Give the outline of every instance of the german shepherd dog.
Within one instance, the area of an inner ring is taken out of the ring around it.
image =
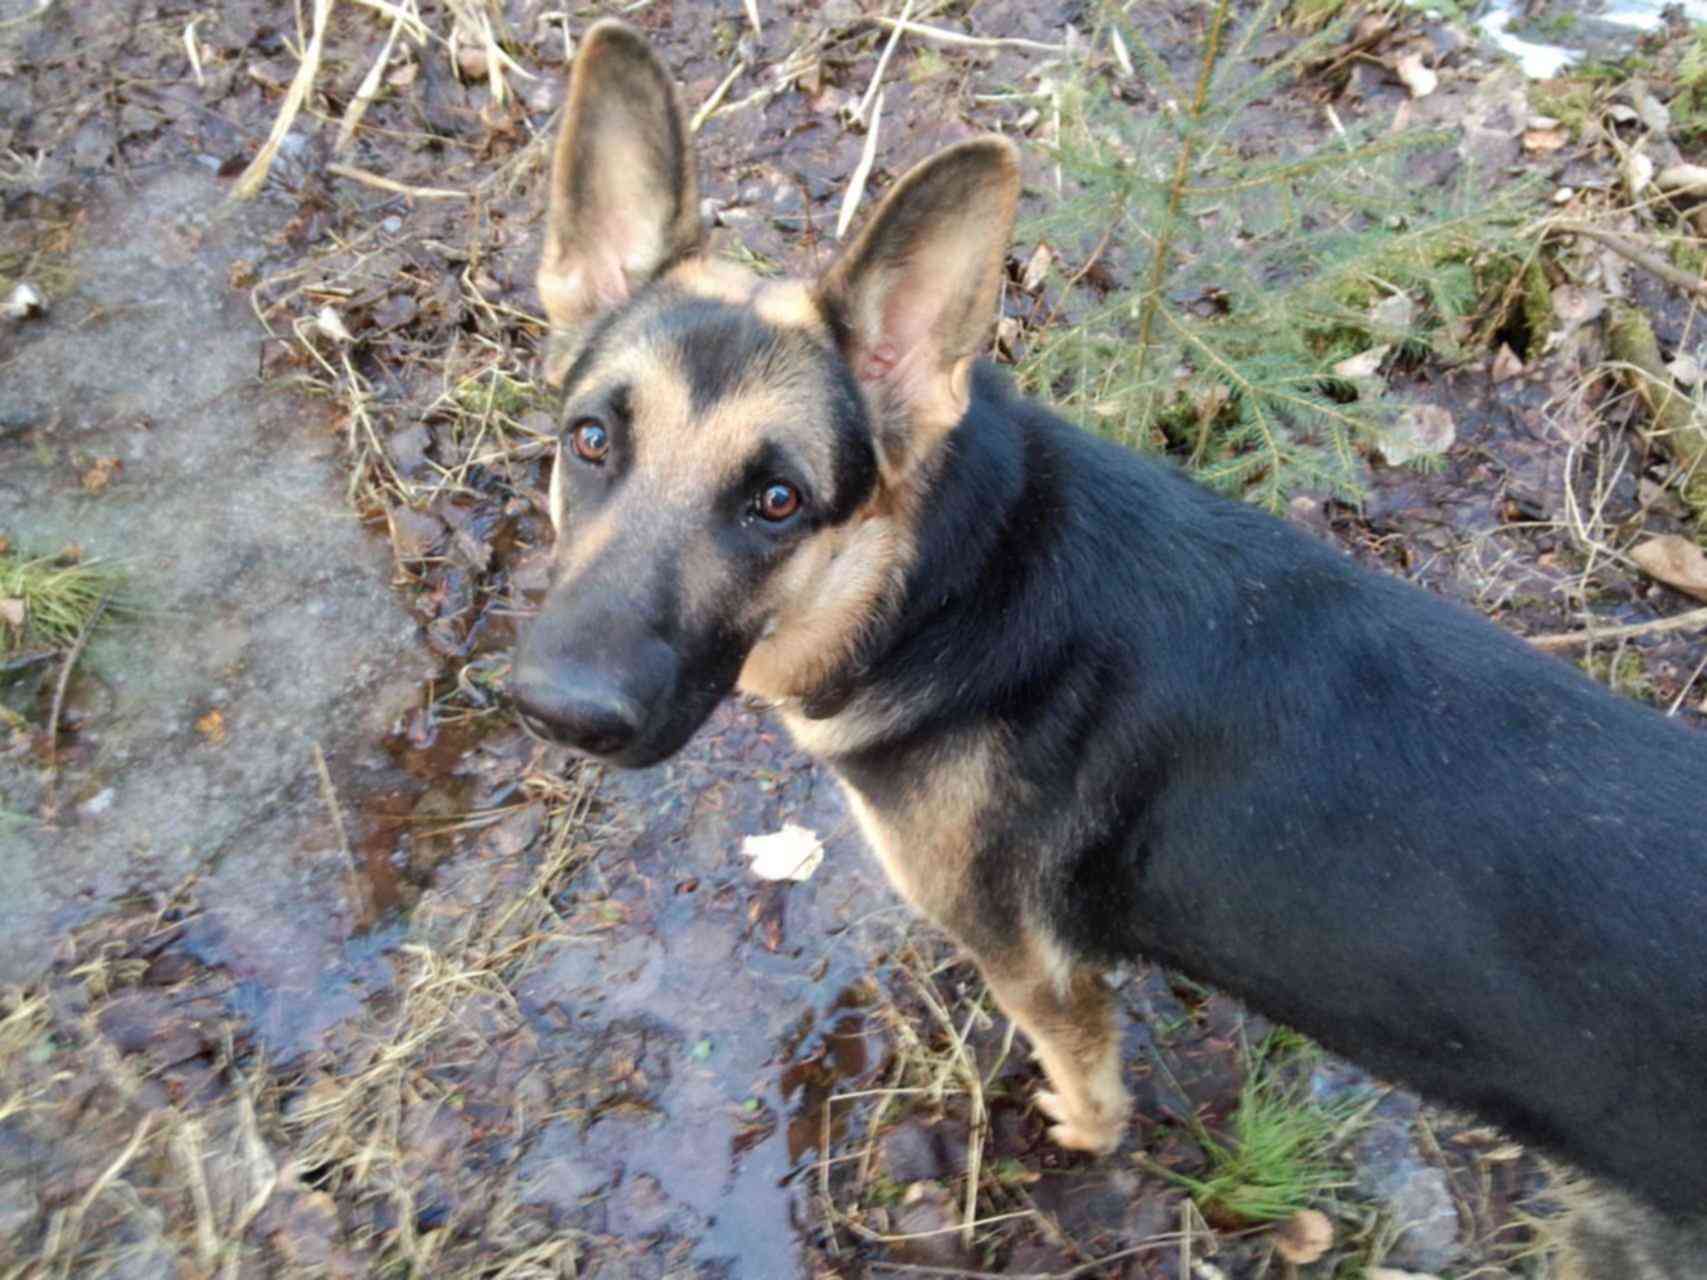
[[[769,700],[801,746],[830,766],[898,892],[968,949],[1002,1008],[1032,1040],[1048,1080],[1036,1099],[1060,1145],[1105,1154],[1120,1142],[1128,1106],[1105,970],[1143,956],[1223,989],[1380,1075],[1481,1115],[1580,1168],[1600,1187],[1573,1224],[1580,1276],[1707,1277],[1707,740],[1605,690],[1457,607],[1348,561],[1334,548],[1020,400],[979,356],[995,314],[1021,181],[1014,146],[993,136],[956,144],[906,173],[858,236],[816,282],[760,280],[705,253],[690,143],[667,70],[632,29],[607,21],[587,32],[570,73],[537,285],[552,327],[547,374],[563,391],[549,512],[558,534],[551,589],[518,644],[509,692],[533,732],[616,766],[649,766],[681,748],[732,689]]]

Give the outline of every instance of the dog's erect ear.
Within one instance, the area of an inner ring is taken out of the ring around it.
[[[1005,138],[987,137],[955,145],[914,167],[894,187],[861,235],[828,270],[818,285],[818,301],[836,330],[845,355],[882,422],[887,466],[902,470],[959,421],[968,406],[970,363],[981,351],[995,317],[1006,252],[1010,244],[1020,184],[1017,150]]]
[[[669,73],[639,34],[618,21],[597,22],[583,37],[570,71],[562,125],[554,148],[544,246],[536,283],[553,332],[546,363],[547,382],[561,382],[587,320],[622,302],[665,265],[699,247],[702,233],[688,136]]]

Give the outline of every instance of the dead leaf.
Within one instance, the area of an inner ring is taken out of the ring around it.
[[[1332,1246],[1334,1239],[1333,1225],[1326,1215],[1312,1208],[1299,1211],[1275,1229],[1275,1248],[1283,1259],[1298,1266],[1316,1261]]]
[[[1433,93],[1438,86],[1438,77],[1435,72],[1425,66],[1421,52],[1411,52],[1398,57],[1393,64],[1394,71],[1410,91],[1413,98],[1421,98]]]
[[[1522,373],[1524,369],[1523,360],[1512,351],[1508,344],[1501,343],[1493,361],[1491,372],[1492,379],[1497,383],[1505,381]]]
[[[1633,149],[1627,153],[1623,167],[1624,175],[1631,196],[1639,195],[1652,182],[1655,171],[1654,161],[1642,151]]]
[[[434,552],[448,531],[445,523],[436,515],[416,511],[403,505],[387,510],[393,545],[399,560],[425,559]]]
[[[1376,446],[1388,465],[1397,465],[1418,457],[1441,454],[1447,451],[1455,441],[1455,421],[1451,413],[1443,407],[1423,404],[1407,406],[1398,416],[1394,423],[1382,432]]]
[[[1053,252],[1046,243],[1040,243],[1029,259],[1022,275],[1021,286],[1026,292],[1034,292],[1046,279],[1054,257]]]
[[[1420,1273],[1385,1267],[1369,1268],[1365,1273],[1366,1280],[1439,1280],[1433,1273]]]
[[[1562,127],[1539,128],[1531,127],[1522,134],[1522,146],[1525,151],[1535,154],[1547,154],[1561,149],[1569,140],[1569,131]]]
[[[195,721],[195,728],[210,745],[219,746],[226,742],[227,732],[221,711],[216,708],[209,711]]]
[[[98,494],[104,491],[122,470],[122,460],[116,457],[103,457],[95,459],[93,463],[81,476],[82,487],[87,493]]]
[[[1394,331],[1405,331],[1410,329],[1415,321],[1417,309],[1416,303],[1407,293],[1399,292],[1390,295],[1372,306],[1369,311],[1371,321],[1385,330]]]
[[[354,340],[337,311],[329,304],[325,304],[317,314],[315,322],[317,329],[325,336],[339,343],[350,343]]]
[[[1337,362],[1332,368],[1335,374],[1350,381],[1372,377],[1377,373],[1383,360],[1391,349],[1391,344],[1384,344]]]
[[[1703,601],[1707,601],[1707,552],[1689,538],[1674,533],[1653,537],[1632,550],[1630,556],[1645,573],[1663,583]]]
[[[21,598],[0,598],[0,620],[12,627],[21,630],[27,615],[27,609],[26,602]]]
[[[1667,372],[1679,383],[1686,386],[1694,386],[1702,381],[1704,373],[1701,363],[1693,356],[1686,354],[1680,354],[1667,365]]]
[[[766,835],[745,837],[742,844],[742,855],[749,859],[752,872],[761,879],[775,881],[781,880],[802,881],[811,878],[823,861],[823,845],[814,831],[787,822],[780,831]]]

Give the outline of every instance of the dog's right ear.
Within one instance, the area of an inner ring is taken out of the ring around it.
[[[554,148],[544,244],[536,283],[552,329],[544,373],[549,384],[560,384],[573,359],[589,320],[619,304],[666,265],[698,248],[702,238],[692,157],[687,132],[669,73],[642,37],[623,23],[606,19],[585,33],[570,69],[563,121]]]

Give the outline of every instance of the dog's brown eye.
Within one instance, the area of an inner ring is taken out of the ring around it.
[[[608,434],[602,425],[591,419],[583,419],[572,428],[569,438],[571,447],[577,456],[588,462],[595,463],[603,461],[610,449]]]
[[[799,510],[801,503],[800,491],[785,482],[773,482],[765,487],[757,497],[757,508],[759,515],[767,521],[778,522],[788,519]]]

